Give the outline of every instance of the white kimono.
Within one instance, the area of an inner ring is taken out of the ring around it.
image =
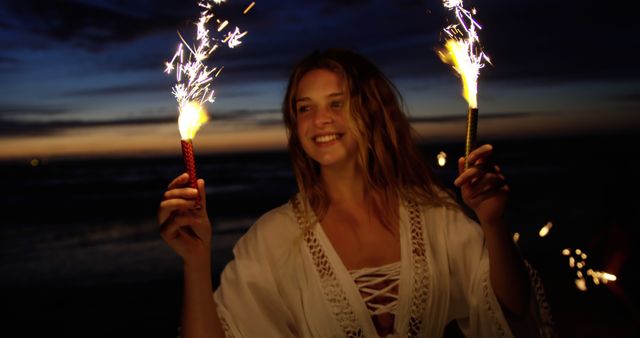
[[[239,241],[234,248],[235,259],[228,264],[222,273],[220,286],[213,295],[227,337],[378,337],[370,314],[354,281],[311,211],[307,212],[300,198],[296,197],[290,202],[263,215]],[[442,337],[445,326],[454,319],[467,337],[514,337],[513,331],[524,331],[526,337],[553,336],[547,307],[540,309],[538,305],[544,302],[539,284],[534,287],[531,319],[514,325],[505,319],[490,284],[488,253],[481,228],[459,210],[437,207],[421,206],[405,200],[400,209],[400,230],[401,252],[399,296],[394,325],[394,337]]]

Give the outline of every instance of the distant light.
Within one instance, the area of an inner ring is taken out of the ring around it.
[[[562,254],[565,256],[569,256],[571,252],[570,249],[563,249]]]
[[[519,241],[520,235],[518,232],[515,232],[513,235],[513,242],[516,243]]]
[[[553,226],[552,222],[548,222],[540,229],[539,234],[540,237],[544,237],[548,234],[550,230]]]
[[[32,167],[37,167],[40,163],[40,162],[37,158],[33,158],[29,163]]]
[[[444,151],[440,151],[440,152],[437,156],[438,164],[440,167],[444,167],[446,163],[446,158],[447,156],[445,152]]]

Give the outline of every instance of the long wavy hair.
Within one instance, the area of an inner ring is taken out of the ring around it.
[[[301,79],[311,70],[325,69],[337,74],[342,81],[347,97],[347,125],[357,141],[358,164],[361,169],[367,194],[373,198],[373,210],[384,226],[393,231],[398,219],[398,207],[400,198],[412,200],[419,203],[433,205],[456,206],[452,193],[439,184],[433,172],[424,160],[413,139],[415,134],[403,110],[403,103],[401,95],[391,81],[371,62],[362,56],[348,50],[338,49],[316,51],[303,58],[294,68],[289,80],[282,108],[288,137],[288,147],[290,152],[298,187],[302,197],[306,198],[319,220],[324,219],[330,202],[320,175],[320,165],[305,153],[297,133],[296,93]]]

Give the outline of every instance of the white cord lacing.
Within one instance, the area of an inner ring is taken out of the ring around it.
[[[365,268],[349,271],[358,288],[369,311],[371,316],[375,316],[387,313],[395,314],[398,302],[398,288],[400,277],[400,261],[394,263],[372,268]]]

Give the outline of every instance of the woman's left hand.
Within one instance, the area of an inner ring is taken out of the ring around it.
[[[458,161],[459,175],[454,182],[454,185],[460,188],[463,200],[475,213],[482,227],[483,226],[497,226],[503,223],[503,217],[508,197],[509,188],[499,167],[491,161],[491,156],[493,152],[493,148],[489,143],[477,148],[470,153],[468,157],[468,169],[464,168],[465,159],[462,156]]]

